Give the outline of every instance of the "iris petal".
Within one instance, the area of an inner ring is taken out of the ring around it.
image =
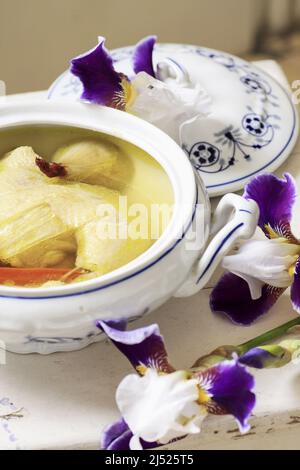
[[[293,242],[297,241],[291,232],[290,223],[292,215],[292,211],[296,197],[296,187],[292,176],[287,173],[283,175],[285,179],[280,179],[271,174],[260,175],[254,178],[247,184],[244,195],[245,198],[255,200],[259,206],[260,212],[259,225],[268,238],[272,238],[272,231],[282,237],[284,237]]]
[[[255,396],[252,391],[254,387],[254,378],[248,371],[235,360],[230,361],[225,361],[216,366],[209,369],[203,372],[197,373],[200,387],[204,388],[211,398],[207,405],[208,411],[213,414],[230,414],[235,417],[239,425],[241,432],[245,432],[249,430],[248,420],[255,405]]]
[[[182,125],[187,131],[190,120],[198,118],[201,119],[209,114],[211,107],[211,98],[202,87],[199,83],[195,84],[188,83],[182,84],[178,84],[176,80],[171,80],[167,83],[156,79],[144,72],[141,72],[134,77],[131,83],[132,87],[135,91],[135,99],[129,109],[132,113],[153,124],[161,129],[181,145],[182,129]]]
[[[291,287],[291,299],[293,307],[299,314],[300,312],[300,257],[299,257],[295,267],[295,270],[293,283]]]
[[[120,420],[106,427],[103,432],[101,442],[101,448],[107,450],[129,450],[129,442],[133,435],[125,421],[121,418]]]
[[[239,358],[239,362],[247,366],[259,369],[263,369],[264,368],[264,364],[268,363],[273,357],[269,352],[260,348],[253,348]]]
[[[133,55],[133,68],[135,73],[137,74],[140,72],[145,72],[155,78],[155,73],[153,65],[153,51],[156,41],[156,36],[148,36],[140,41],[136,46]]]
[[[232,273],[226,273],[217,284],[211,293],[210,302],[211,310],[216,313],[218,312],[226,314],[234,323],[242,325],[249,325],[262,315],[268,312],[275,303],[280,295],[284,292],[285,289],[273,287],[266,284],[262,287],[262,294],[260,298],[253,300],[250,293],[249,287],[246,281]]]
[[[103,432],[101,442],[101,448],[105,450],[130,450],[130,441],[133,436],[133,434],[126,423],[122,417],[120,420],[106,427]],[[147,442],[140,440],[141,445],[143,449],[148,449],[158,447],[162,445],[155,442]]]
[[[247,366],[259,369],[268,368],[277,368],[282,367],[291,361],[292,356],[290,352],[286,349],[280,345],[276,345],[263,346],[254,348],[249,351],[243,355],[239,357],[239,363],[243,364]]]
[[[270,240],[249,240],[243,244],[237,254],[226,256],[223,261],[223,267],[229,271],[241,277],[248,282],[251,292],[253,298],[259,298],[261,294],[261,290],[257,284],[257,280],[261,282],[261,287],[266,283],[275,287],[286,288],[291,284],[291,277],[289,273],[290,267],[293,266],[297,259],[299,251],[299,245],[294,244],[287,242],[283,237]]]
[[[205,414],[196,402],[198,393],[196,379],[190,379],[188,373],[184,371],[178,371],[168,374],[158,374],[154,369],[149,369],[142,378],[135,374],[127,375],[119,385],[116,394],[116,400],[120,411],[126,422],[134,434],[135,438],[130,440],[130,446],[133,450],[138,447],[140,438],[148,442],[167,442],[175,437],[182,437],[190,433],[196,433],[200,432],[200,425],[205,416]]]
[[[113,107],[124,110],[125,104],[122,98],[124,91],[122,84],[125,76],[115,71],[112,59],[108,52],[104,46],[105,38],[99,38],[99,44],[94,48],[81,56],[74,58],[71,62],[71,73],[79,78],[82,82],[84,91],[81,98],[90,102],[102,105]]]
[[[145,371],[145,368],[151,367],[161,372],[169,373],[174,371],[174,368],[169,364],[163,338],[160,334],[159,327],[155,324],[150,326],[128,331],[124,331],[124,325],[120,325],[113,322],[109,322],[99,321],[96,325],[104,331],[114,344],[127,358],[133,366],[142,376]]]

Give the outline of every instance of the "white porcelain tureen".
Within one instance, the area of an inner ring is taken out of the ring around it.
[[[215,213],[212,225],[208,195],[199,173],[195,172],[185,152],[166,134],[145,121],[121,111],[94,105],[53,100],[44,102],[11,104],[3,102],[0,106],[0,130],[11,129],[30,124],[31,128],[42,124],[70,126],[93,130],[123,139],[134,144],[147,152],[160,163],[167,173],[173,188],[175,201],[172,219],[162,236],[145,253],[126,265],[101,277],[80,283],[54,287],[35,288],[0,286],[0,334],[1,346],[18,353],[40,352],[45,354],[57,351],[79,349],[102,338],[94,323],[98,319],[126,318],[134,319],[156,308],[172,296],[188,296],[194,294],[206,284],[222,258],[238,239],[251,237],[257,225],[258,211],[256,203],[228,193],[221,201]],[[15,142],[0,141],[0,154]],[[209,233],[215,234],[208,244]]]

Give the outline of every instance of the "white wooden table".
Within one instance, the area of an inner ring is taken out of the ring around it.
[[[0,449],[98,449],[102,428],[119,416],[114,399],[115,389],[122,378],[132,370],[130,365],[109,342],[105,341],[76,352],[58,353],[48,356],[30,355],[24,356],[7,353],[6,365],[0,366],[0,415],[10,411],[12,407],[5,399],[14,404],[17,413],[8,419],[0,417]],[[232,417],[210,417],[204,422],[202,433],[172,445],[171,449],[300,449],[300,366],[290,364],[283,369],[256,371],[256,383],[257,403],[254,415],[251,420],[252,428],[248,435],[241,436]],[[192,364],[196,358],[223,344],[239,344],[296,316],[292,309],[288,293],[283,296],[271,312],[250,328],[236,327],[222,317],[213,315],[209,308],[210,287],[189,299],[172,299],[151,315],[137,322],[135,326],[158,322],[165,339],[172,363],[180,369]],[[277,172],[280,176],[285,170],[292,173],[300,187],[300,141],[293,154]],[[299,197],[294,218],[294,232],[300,236],[300,201]],[[31,99],[43,96],[43,92],[5,98],[10,100]]]

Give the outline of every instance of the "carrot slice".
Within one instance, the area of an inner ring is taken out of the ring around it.
[[[74,279],[83,273],[83,270],[77,269],[72,270],[64,268],[24,268],[4,267],[0,267],[0,284],[8,283],[12,283],[15,285],[38,284],[44,283],[48,281],[58,281],[63,279],[70,281]]]

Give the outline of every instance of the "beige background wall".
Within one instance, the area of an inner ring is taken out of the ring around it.
[[[52,80],[67,67],[69,59],[94,45],[98,35],[107,36],[107,47],[115,47],[134,43],[143,36],[155,32],[161,41],[187,42],[207,45],[239,53],[250,50],[253,46],[256,27],[256,6],[266,0],[90,0],[0,0],[0,79],[6,80],[8,93],[47,88]]]
[[[63,0],[0,0],[0,79],[6,80],[8,93],[33,90],[46,88],[68,65],[69,59],[95,45],[98,35],[107,36],[107,47],[116,47],[134,43],[143,36],[155,32],[161,41],[187,42],[219,48],[240,54],[251,50],[255,44],[256,34],[260,29],[263,13],[269,2],[278,0]],[[287,2],[299,0],[279,0],[281,4]]]

